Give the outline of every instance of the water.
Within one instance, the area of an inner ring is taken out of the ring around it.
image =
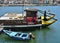
[[[52,13],[55,13],[57,15],[54,17],[58,19],[58,21],[53,24],[50,26],[44,29],[31,31],[35,36],[35,39],[31,39],[30,41],[22,41],[14,40],[5,34],[3,32],[0,36],[0,43],[60,43],[60,25],[59,27],[60,23],[60,18],[59,20],[60,17],[60,6],[33,6],[35,7],[31,6],[28,8],[32,7],[30,8],[35,8],[45,11],[46,9],[46,11],[50,9]],[[22,6],[19,6],[15,7],[17,6],[11,7],[13,6],[9,7],[5,6],[7,7],[0,7],[0,16],[3,15],[8,12],[15,12],[22,13],[23,9],[22,11]],[[41,15],[40,13],[39,15]],[[33,29],[34,29],[34,28],[33,27]]]

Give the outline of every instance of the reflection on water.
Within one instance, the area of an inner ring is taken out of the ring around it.
[[[46,43],[47,43],[47,35],[50,30],[49,28],[44,28],[42,31],[43,42]]]
[[[50,28],[48,26],[47,28],[43,28],[40,30],[36,30],[36,36],[37,34],[36,38],[36,42],[39,43],[39,42],[42,43],[46,43],[47,40],[46,39],[48,34],[47,34],[50,30]]]

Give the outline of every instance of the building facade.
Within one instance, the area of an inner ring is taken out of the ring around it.
[[[0,0],[0,4],[4,4],[2,3],[9,4],[25,4],[23,3],[28,4],[57,4],[55,3],[59,4],[60,2],[60,0]]]
[[[26,2],[24,3],[29,3],[29,0],[4,0],[4,3],[15,4],[20,4]]]

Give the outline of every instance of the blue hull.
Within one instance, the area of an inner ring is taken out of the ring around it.
[[[16,40],[30,40],[30,38],[28,38],[24,39],[15,37],[10,37]]]
[[[16,32],[5,30],[3,30],[3,32],[12,38],[18,40],[30,40],[31,39],[29,34],[28,33]]]

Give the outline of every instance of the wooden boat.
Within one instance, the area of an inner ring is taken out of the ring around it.
[[[31,38],[30,39],[30,34],[26,33],[19,32],[15,32],[6,30],[3,30],[3,32],[12,38],[18,40],[30,40]]]
[[[18,14],[18,13],[8,13],[1,17],[0,17],[0,24],[1,24],[1,27],[24,27],[25,28],[25,27],[40,27],[45,25],[45,26],[48,26],[52,24],[58,20],[54,18],[55,17],[55,14],[48,13],[46,11],[42,11],[37,9],[25,9],[24,11],[26,12],[24,14]],[[38,18],[37,14],[38,15],[38,11],[44,15],[42,15]],[[51,20],[52,18],[53,20]],[[48,15],[47,15],[48,14]],[[54,19],[53,18],[54,18]]]

